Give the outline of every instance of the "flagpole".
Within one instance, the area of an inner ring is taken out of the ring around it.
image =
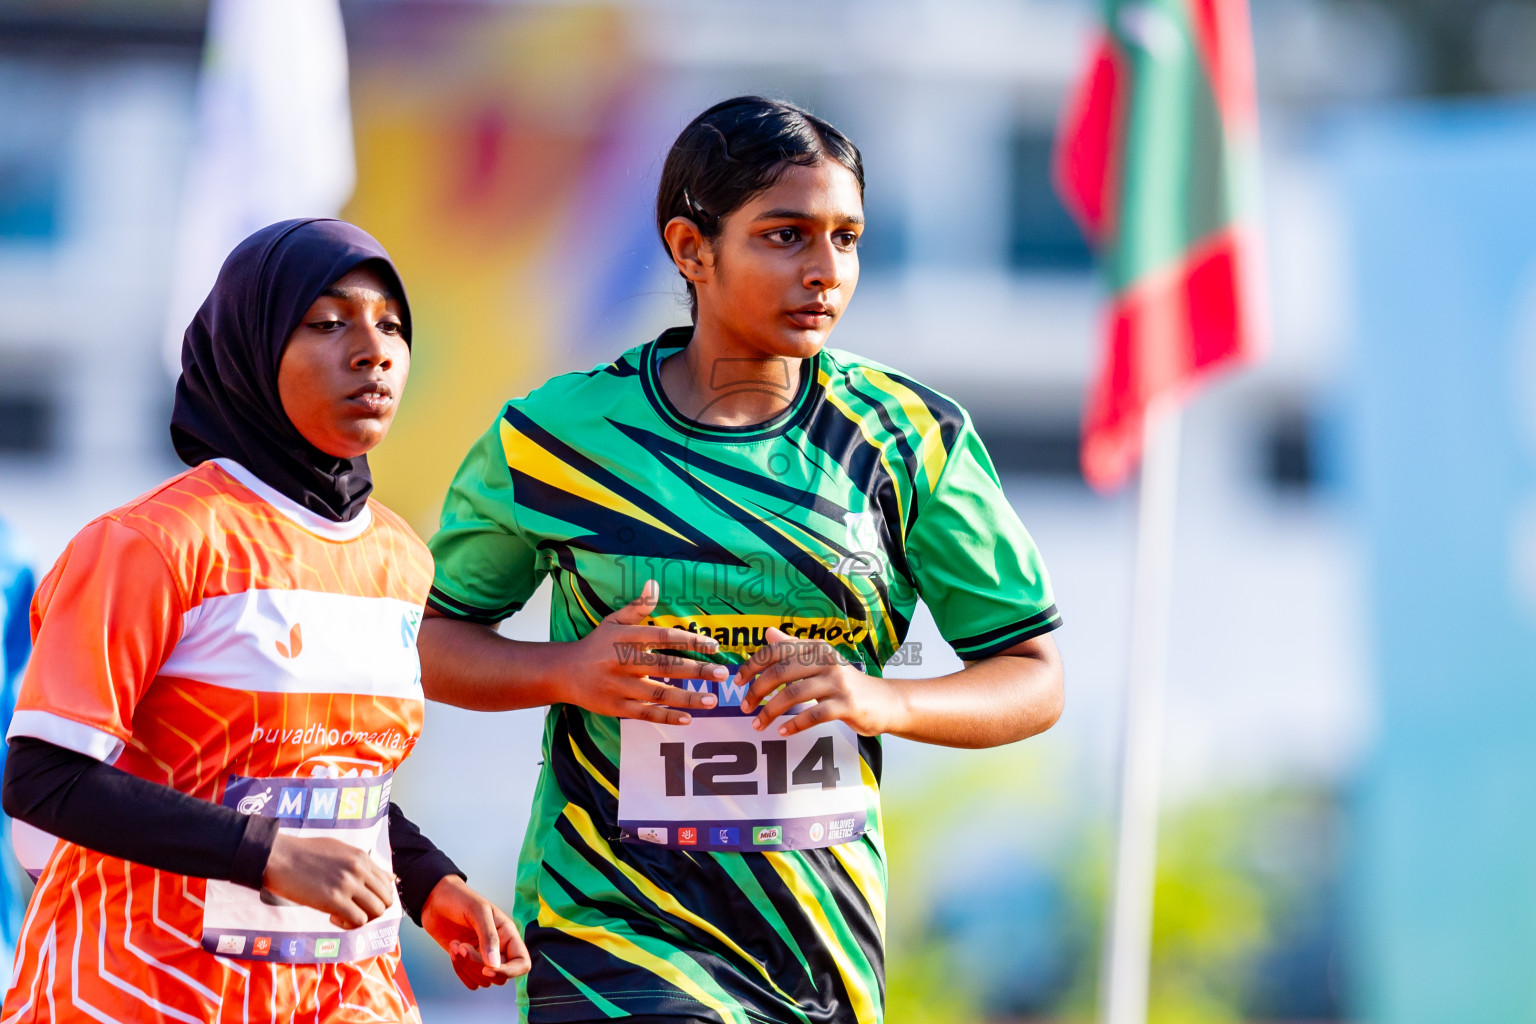
[[[1101,982],[1101,1024],[1144,1024],[1147,1019],[1166,672],[1180,440],[1181,412],[1176,397],[1157,398],[1147,411],[1145,422],[1128,685],[1125,693],[1115,862]]]

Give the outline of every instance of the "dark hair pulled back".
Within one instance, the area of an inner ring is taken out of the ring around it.
[[[718,238],[723,220],[759,193],[774,185],[790,165],[812,166],[827,158],[837,161],[855,175],[862,195],[865,183],[862,159],[857,147],[832,124],[791,103],[754,96],[740,96],[717,103],[698,115],[684,128],[669,151],[661,175],[656,204],[656,227],[665,248],[665,226],[676,216],[694,221],[706,239]],[[688,282],[690,305],[696,316],[697,302],[693,284]]]

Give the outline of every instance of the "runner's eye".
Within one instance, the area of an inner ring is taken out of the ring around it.
[[[767,238],[777,243],[786,245],[791,244],[798,240],[799,236],[798,230],[794,228],[780,228],[767,233]]]
[[[848,250],[856,248],[859,238],[857,233],[850,231],[837,233],[834,237],[835,244],[842,248]]]
[[[310,322],[307,326],[313,329],[321,331],[330,332],[343,328],[345,326],[343,322],[333,318]]]

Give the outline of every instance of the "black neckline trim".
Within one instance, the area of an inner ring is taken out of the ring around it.
[[[802,362],[801,377],[797,394],[788,407],[768,421],[737,427],[729,427],[706,424],[683,415],[668,398],[659,380],[659,367],[664,350],[681,349],[692,339],[693,327],[668,328],[643,348],[640,358],[642,388],[653,409],[672,428],[690,438],[731,443],[753,442],[779,436],[805,420],[820,398],[820,352]]]

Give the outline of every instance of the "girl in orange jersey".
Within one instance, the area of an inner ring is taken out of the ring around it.
[[[379,243],[354,226],[331,220],[296,220],[259,230],[235,249],[186,335],[171,431],[178,453],[193,468],[85,527],[42,582],[31,614],[34,649],[10,731],[2,801],[12,817],[48,834],[37,876],[1,1021],[419,1021],[400,963],[396,938],[403,909],[445,947],[467,986],[497,985],[528,970],[528,953],[508,916],[467,886],[461,873],[389,801],[391,778],[420,732],[423,706],[415,638],[432,575],[431,557],[406,524],[373,500],[366,453],[385,437],[407,377],[412,323],[398,275]]]

